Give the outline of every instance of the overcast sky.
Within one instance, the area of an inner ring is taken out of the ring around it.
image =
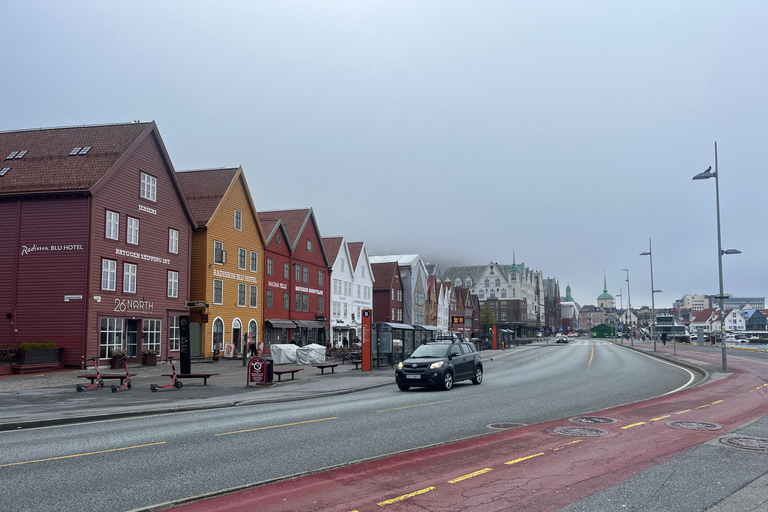
[[[627,299],[625,268],[629,269],[632,305],[650,304],[649,258],[640,256],[652,236],[657,306],[667,306],[686,293],[718,293],[715,181],[691,181],[692,176],[715,164],[714,143],[718,141],[723,247],[740,249],[744,254],[724,257],[725,292],[740,296],[767,296],[765,199],[768,189],[768,1],[440,1],[216,1],[51,1],[1,0],[0,130],[155,120],[176,170],[243,165],[258,210],[313,207],[323,235],[366,241],[370,254],[419,253],[442,266],[511,263],[512,258],[559,280],[563,296],[567,283],[580,304],[595,304],[606,272],[609,292]]]

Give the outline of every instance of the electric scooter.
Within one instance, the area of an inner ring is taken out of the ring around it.
[[[83,390],[103,387],[104,383],[100,376],[100,373],[98,365],[98,360],[95,356],[90,359],[94,362],[94,366],[96,371],[96,378],[92,383],[87,385],[79,384],[76,385],[76,390],[81,393]]]
[[[169,355],[168,359],[172,369],[172,380],[170,384],[161,386],[154,384],[150,384],[151,391],[155,392],[160,389],[180,389],[182,386],[182,381],[177,380],[177,376],[173,362],[173,357]]]
[[[131,384],[130,375],[127,363],[127,357],[123,357],[125,367],[126,375],[124,383],[118,386],[114,383],[111,387],[112,392],[114,393],[121,390],[131,389],[132,385]]]

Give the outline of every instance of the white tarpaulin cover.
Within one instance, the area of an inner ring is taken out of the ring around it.
[[[289,363],[296,364],[307,364],[320,363],[325,361],[325,347],[318,344],[312,344],[302,347],[291,344],[276,344],[271,346],[271,354],[275,364],[285,364]]]

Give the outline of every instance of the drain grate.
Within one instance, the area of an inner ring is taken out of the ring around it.
[[[574,417],[569,419],[570,422],[581,424],[605,424],[616,423],[618,420],[606,417],[594,416],[581,416],[579,417]]]
[[[720,430],[723,428],[719,425],[715,424],[706,422],[688,421],[673,421],[666,423],[669,426],[682,429],[693,430],[711,431],[716,430]]]
[[[748,450],[768,452],[768,439],[764,438],[759,438],[739,436],[731,436],[720,438],[721,443],[729,446]]]
[[[488,425],[488,428],[495,429],[512,429],[522,427],[526,425],[521,423],[505,422],[501,423],[493,423]]]
[[[564,435],[580,437],[590,437],[603,436],[608,434],[608,432],[604,430],[596,428],[584,427],[564,427],[560,428],[556,428],[553,432]]]

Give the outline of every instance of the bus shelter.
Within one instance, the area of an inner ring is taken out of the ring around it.
[[[409,348],[408,356],[414,351],[415,328],[411,325],[387,322],[372,323],[371,330],[372,341],[371,348],[371,366],[374,368],[380,368],[386,366],[392,366],[402,361],[406,358],[406,347]]]
[[[406,350],[406,358],[410,356],[415,348],[423,344],[436,339],[442,332],[442,331],[439,327],[426,325],[427,326],[419,325],[414,325],[415,333],[415,345],[410,351]]]

